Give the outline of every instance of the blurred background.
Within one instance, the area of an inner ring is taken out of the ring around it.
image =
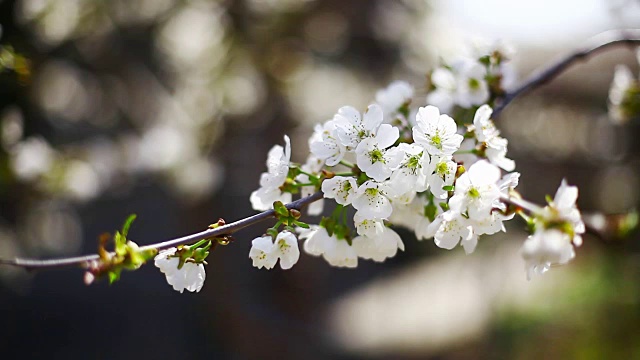
[[[294,161],[304,161],[313,124],[328,120],[341,105],[364,109],[373,99],[377,89],[398,78],[424,90],[425,74],[442,59],[462,51],[472,37],[500,38],[517,48],[513,61],[521,78],[605,29],[640,26],[640,2],[635,0],[504,1],[272,0],[202,1],[192,0],[8,0],[0,1],[0,61],[6,69],[0,76],[0,255],[46,258],[95,253],[99,233],[117,230],[130,212],[139,214],[129,236],[142,245],[202,230],[221,217],[230,222],[253,213],[247,200],[265,168],[266,152],[286,134],[292,136]],[[150,264],[110,286],[104,281],[86,287],[79,269],[31,273],[10,267],[0,267],[0,358],[95,359],[171,358],[178,359],[500,359],[640,358],[640,247],[637,238],[610,241],[587,236],[574,261],[528,283],[518,250],[526,236],[517,220],[508,224],[508,233],[482,239],[475,254],[466,257],[462,249],[442,250],[429,241],[417,242],[411,233],[401,231],[407,250],[384,264],[361,261],[357,270],[332,269],[321,259],[304,255],[291,271],[254,269],[248,257],[250,241],[266,229],[260,226],[241,231],[233,245],[219,248],[210,256],[205,285],[199,294],[180,294],[170,289],[161,273]],[[554,81],[515,101],[495,122],[510,141],[510,153],[522,175],[520,189],[527,199],[543,203],[545,194],[553,194],[563,177],[580,188],[579,207],[586,212],[622,213],[639,206],[640,126],[613,126],[607,116],[607,96],[615,65],[623,62],[639,73],[633,49],[620,47],[572,68]],[[425,93],[418,90],[414,102],[423,105]]]

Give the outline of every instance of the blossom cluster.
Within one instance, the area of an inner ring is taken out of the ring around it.
[[[468,255],[475,250],[480,236],[505,231],[504,222],[513,218],[516,212],[507,201],[519,183],[519,173],[513,171],[516,163],[507,157],[507,140],[503,138],[491,119],[492,109],[487,103],[472,108],[475,112],[472,123],[457,121],[431,104],[411,110],[414,90],[408,83],[397,81],[376,93],[376,100],[362,113],[350,105],[340,108],[330,120],[316,126],[309,140],[310,153],[302,166],[290,161],[290,140],[285,136],[285,146],[276,145],[268,154],[267,171],[260,176],[260,188],[251,194],[251,204],[256,211],[270,209],[269,202],[290,200],[293,193],[301,192],[303,197],[320,189],[325,200],[333,200],[335,209],[330,216],[323,217],[319,224],[297,229],[299,239],[304,241],[303,249],[309,255],[322,256],[330,265],[340,267],[356,267],[360,258],[381,262],[404,250],[404,243],[391,225],[410,228],[419,240],[432,239],[439,248],[452,249],[460,244]],[[544,272],[552,265],[565,263],[573,257],[573,245],[579,245],[584,226],[576,207],[577,189],[563,183],[554,201],[530,218],[538,225],[535,233],[525,241],[522,251],[528,275]],[[282,269],[291,267],[299,257],[297,241],[292,241],[293,232],[287,231],[255,238],[249,255],[255,267],[271,269],[280,257]],[[323,207],[321,200],[309,213],[320,214]],[[287,239],[285,252],[277,245]]]
[[[509,60],[514,54],[513,48],[499,42],[492,43],[478,43],[473,47],[469,56],[460,56],[445,62],[431,72],[429,77],[431,90],[426,99],[427,103],[437,106],[442,112],[451,113],[456,107],[466,109],[485,104],[490,103],[507,90],[515,83],[515,71]]]
[[[249,256],[256,268],[273,269],[279,261],[281,269],[291,269],[300,258],[299,239],[303,241],[303,251],[310,255],[323,257],[331,266],[354,268],[361,259],[382,262],[404,250],[404,242],[393,227],[400,226],[410,229],[419,240],[433,239],[435,246],[450,250],[460,245],[468,255],[475,251],[480,236],[505,231],[504,223],[520,213],[528,222],[533,233],[524,243],[521,251],[528,276],[545,273],[552,265],[564,264],[574,257],[574,246],[580,246],[584,225],[576,205],[577,189],[563,182],[554,199],[544,208],[529,209],[529,216],[511,202],[521,174],[514,172],[515,162],[507,157],[508,141],[502,136],[492,120],[492,103],[504,90],[512,75],[507,60],[509,56],[505,49],[493,47],[474,57],[457,60],[433,71],[430,76],[431,87],[422,106],[413,106],[416,90],[406,82],[396,81],[376,93],[375,100],[362,112],[351,106],[341,107],[330,120],[316,126],[308,141],[310,152],[304,164],[291,162],[291,140],[285,135],[283,145],[275,145],[267,154],[266,171],[260,175],[259,187],[249,196],[253,209],[259,211],[274,209],[279,222],[253,241]],[[316,224],[303,223],[284,206],[297,194],[306,197],[320,190],[324,199],[312,203],[307,210],[310,215],[322,215],[327,200],[331,202],[332,213]],[[199,290],[198,286],[181,284],[188,274],[170,282],[176,289]],[[155,261],[161,265],[168,262],[162,252]],[[457,120],[449,115],[458,110],[464,110]]]

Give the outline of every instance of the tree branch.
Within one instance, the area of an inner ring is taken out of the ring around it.
[[[523,94],[528,92],[553,79],[565,70],[578,61],[585,60],[591,56],[605,49],[621,45],[625,45],[629,46],[640,43],[640,29],[624,29],[620,30],[612,30],[601,33],[593,37],[587,41],[586,45],[560,58],[546,67],[542,68],[535,72],[517,88],[508,92],[500,98],[495,107],[492,116],[497,117],[504,109],[508,105],[516,98]]]
[[[577,61],[583,60],[596,53],[607,48],[619,45],[629,45],[640,43],[640,29],[626,29],[625,30],[607,31],[594,37],[583,47],[545,67],[531,75],[523,84],[514,90],[505,94],[494,108],[493,114],[496,118],[508,104],[518,97],[553,79]],[[274,210],[270,210],[212,229],[208,229],[200,232],[141,247],[141,250],[154,249],[161,250],[179,245],[192,243],[204,239],[217,237],[232,234],[244,228],[266,220],[274,216]],[[98,254],[84,256],[58,259],[41,260],[20,258],[6,259],[0,258],[0,265],[10,265],[30,269],[39,269],[60,268],[76,266],[87,268],[91,263],[100,259]],[[299,210],[303,207],[324,197],[321,191],[307,197],[297,200],[286,205],[287,209],[295,209]],[[504,200],[518,206],[526,204],[519,199],[509,198]]]
[[[142,246],[140,250],[156,249],[160,250],[173,247],[179,245],[192,243],[204,239],[213,238],[225,235],[230,235],[242,229],[266,220],[274,216],[274,210],[272,209],[222,226],[177,238],[153,244]],[[78,266],[86,268],[93,262],[100,259],[98,254],[69,258],[42,260],[17,258],[9,259],[0,258],[0,265],[9,265],[16,266],[28,269],[43,269],[60,268]],[[286,205],[287,209],[293,209],[300,210],[307,205],[322,198],[323,192],[317,192],[309,196],[299,199]]]

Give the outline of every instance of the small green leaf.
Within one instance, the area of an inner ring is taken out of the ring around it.
[[[489,55],[485,55],[478,59],[478,61],[486,66],[489,66],[490,64],[490,57]]]
[[[434,220],[436,216],[437,208],[433,203],[430,203],[424,207],[424,216],[428,218],[430,221],[434,221]]]
[[[295,225],[297,226],[305,229],[309,229],[310,227],[309,225],[303,222],[297,221],[295,221],[294,224]]]
[[[448,186],[444,186],[443,185],[442,190],[449,191],[454,191],[455,187],[452,185],[446,185]]]
[[[135,214],[131,214],[126,220],[122,228],[122,229],[121,233],[124,238],[126,238],[128,234],[128,232],[131,226],[133,221],[136,219],[137,215]]]
[[[116,269],[110,270],[108,273],[109,280],[109,284],[112,284],[120,279],[120,277],[121,269],[117,268]]]

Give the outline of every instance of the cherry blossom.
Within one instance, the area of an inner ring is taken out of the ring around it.
[[[413,127],[413,137],[415,142],[423,146],[430,155],[443,156],[452,155],[460,146],[463,139],[462,135],[457,134],[457,126],[454,120],[447,115],[441,114],[437,107],[431,106],[419,108],[416,118],[417,125]]]
[[[359,236],[353,239],[353,246],[359,257],[366,259],[371,259],[377,262],[384,262],[387,258],[394,257],[396,254],[398,249],[404,251],[404,244],[398,233],[387,227],[383,227],[383,231],[375,237]]]
[[[334,199],[338,204],[345,205],[349,205],[352,201],[358,188],[355,178],[351,177],[335,176],[335,177],[327,179],[322,183],[322,191],[325,198]]]
[[[252,242],[252,246],[249,255],[253,262],[253,266],[259,269],[263,268],[270,269],[274,267],[278,259],[274,250],[273,240],[271,236],[264,236],[256,238]]]
[[[565,264],[576,256],[569,235],[556,229],[549,229],[547,230],[538,230],[533,235],[528,237],[521,250],[521,254],[525,261],[525,267],[529,281],[535,274],[540,275],[549,270],[551,266]]]
[[[200,263],[185,262],[180,269],[178,266],[180,261],[179,257],[174,257],[177,250],[176,248],[171,248],[162,251],[155,257],[154,262],[155,266],[159,268],[161,272],[165,274],[167,282],[177,291],[181,293],[185,290],[192,292],[198,292],[202,289],[206,276],[204,265]]]

